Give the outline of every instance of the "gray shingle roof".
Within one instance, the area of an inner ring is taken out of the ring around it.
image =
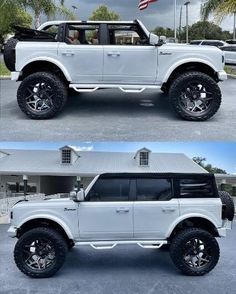
[[[135,153],[115,152],[107,152],[81,151],[77,152],[80,156],[73,165],[61,165],[61,153],[59,150],[51,151],[27,150],[2,150],[8,154],[9,154],[0,159],[0,174],[8,174],[49,175],[69,175],[94,176],[94,175],[108,172],[154,172],[199,173],[207,172],[199,166],[184,154],[178,153],[150,153],[150,165],[147,167],[140,167],[134,157]]]

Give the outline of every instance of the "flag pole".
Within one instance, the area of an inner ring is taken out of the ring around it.
[[[177,6],[177,0],[174,0],[174,37],[176,41],[177,36],[176,21]]]

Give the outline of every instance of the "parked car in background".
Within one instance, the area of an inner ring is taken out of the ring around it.
[[[227,45],[219,48],[221,49],[221,50],[225,52],[225,63],[228,64],[236,64],[236,45]]]
[[[193,45],[206,45],[219,47],[229,45],[225,42],[220,40],[193,40],[188,44]]]
[[[231,44],[235,44],[236,46],[236,39],[229,39],[231,40],[226,40],[226,43]]]

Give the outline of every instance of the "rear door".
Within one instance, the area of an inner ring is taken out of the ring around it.
[[[173,187],[171,179],[163,178],[148,178],[142,177],[144,178],[136,178],[136,200],[134,203],[134,238],[138,239],[142,238],[149,239],[164,239],[170,227],[179,216],[179,209],[178,200],[173,198]]]
[[[154,84],[157,77],[157,69],[158,51],[157,47],[148,44],[148,38],[137,24],[133,24],[122,25],[108,25],[109,39],[109,44],[104,46],[104,62],[103,79],[104,83],[136,84]]]
[[[80,23],[76,24],[68,24],[66,32],[65,41],[59,44],[58,59],[64,66],[71,76],[72,82],[77,83],[98,83],[102,81],[103,61],[103,46],[100,41],[100,25],[92,24],[83,24]]]
[[[79,233],[81,239],[102,240],[111,240],[128,239],[133,238],[133,201],[130,201],[130,180],[127,178],[99,178],[91,189],[86,197],[86,201],[79,204]]]

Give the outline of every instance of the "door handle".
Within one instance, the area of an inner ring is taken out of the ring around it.
[[[108,52],[107,55],[113,57],[111,56],[117,57],[115,56],[120,56],[120,52]]]
[[[62,55],[69,56],[73,56],[75,53],[74,52],[70,50],[65,50],[67,51],[62,51]]]
[[[162,207],[162,211],[166,213],[173,212],[177,210],[173,207],[164,207],[163,209]]]
[[[120,213],[128,213],[129,212],[129,208],[119,208],[115,210],[117,211],[115,212]]]

